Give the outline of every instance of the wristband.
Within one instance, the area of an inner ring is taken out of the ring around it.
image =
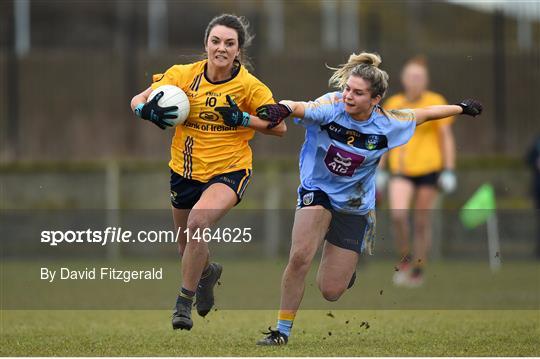
[[[289,112],[291,115],[292,113],[293,112],[291,107],[287,104],[281,103],[278,104],[285,106]]]
[[[141,117],[141,113],[143,106],[144,108],[144,103],[139,103],[141,104],[138,104],[134,110],[135,115],[139,117]]]
[[[241,125],[245,127],[248,127],[250,122],[250,114],[246,112],[243,112],[242,115],[242,121]]]

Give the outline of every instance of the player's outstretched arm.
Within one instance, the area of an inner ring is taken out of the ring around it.
[[[283,123],[284,119],[292,115],[296,117],[304,117],[305,110],[304,103],[287,100],[283,100],[276,104],[269,104],[261,106],[256,110],[258,117],[266,122],[267,129],[272,129],[278,127]]]
[[[289,114],[294,117],[303,118],[305,114],[305,102],[292,101],[288,100],[283,100],[279,103],[286,106],[290,109],[291,113]]]
[[[436,120],[461,114],[467,115],[475,117],[482,113],[483,107],[479,101],[472,99],[465,99],[454,105],[445,105],[431,106],[412,110],[415,114],[417,125],[419,125],[427,121]]]
[[[227,106],[214,107],[215,111],[219,112],[227,126],[235,127],[242,126],[251,128],[265,134],[279,136],[283,136],[287,129],[285,124],[279,126],[269,127],[267,122],[262,120],[258,117],[242,111],[235,102],[229,95],[226,95],[226,99],[229,105]]]

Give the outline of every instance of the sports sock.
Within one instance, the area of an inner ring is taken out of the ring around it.
[[[189,290],[183,287],[181,287],[181,289],[178,298],[179,296],[179,299],[183,304],[190,305],[193,303],[193,297],[195,296],[195,292]]]
[[[288,310],[280,310],[278,313],[277,330],[288,337],[290,336],[291,331],[293,324],[293,323],[295,316],[295,312]]]

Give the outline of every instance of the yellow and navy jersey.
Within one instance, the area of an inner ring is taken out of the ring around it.
[[[181,125],[176,127],[171,147],[171,158],[169,165],[172,170],[186,178],[203,182],[207,182],[212,178],[220,174],[252,168],[252,153],[248,141],[254,137],[254,130],[244,127],[230,127],[226,125],[218,112],[214,111],[215,106],[228,106],[225,95],[230,95],[242,111],[252,114],[256,114],[256,108],[265,104],[275,103],[271,91],[260,81],[240,65],[230,80],[215,82],[211,82],[206,75],[206,69],[207,59],[195,63],[183,65],[174,65],[161,75],[154,75],[153,89],[163,85],[174,85],[182,89],[188,97],[190,102],[190,113],[186,121]]]
[[[388,155],[388,165],[391,173],[404,175],[413,177],[420,176],[433,172],[441,171],[444,165],[441,144],[440,130],[441,126],[446,126],[451,125],[453,121],[453,117],[449,117],[441,120],[427,122],[417,127],[415,133],[409,142],[404,145],[391,150]],[[385,101],[384,108],[388,110],[397,109],[410,109],[419,108],[436,105],[443,105],[448,104],[442,95],[429,91],[425,91],[418,101],[409,102],[403,94],[398,94],[391,97]]]

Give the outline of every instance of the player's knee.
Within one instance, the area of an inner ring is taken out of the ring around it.
[[[291,269],[295,271],[300,271],[304,270],[309,269],[310,263],[310,261],[307,255],[299,251],[291,253],[289,260],[289,264],[288,264]]]
[[[345,288],[340,288],[336,286],[320,286],[320,290],[325,300],[333,302],[338,300],[341,296],[345,290]]]
[[[205,229],[210,227],[210,223],[202,216],[198,215],[200,216],[191,216],[188,218],[187,225],[188,233],[194,233],[197,231],[201,231]]]
[[[209,245],[203,239],[204,237],[205,229],[210,228],[210,223],[202,216],[194,216],[189,218],[186,225],[188,234],[188,238],[187,241],[190,245],[201,246],[203,247]]]

